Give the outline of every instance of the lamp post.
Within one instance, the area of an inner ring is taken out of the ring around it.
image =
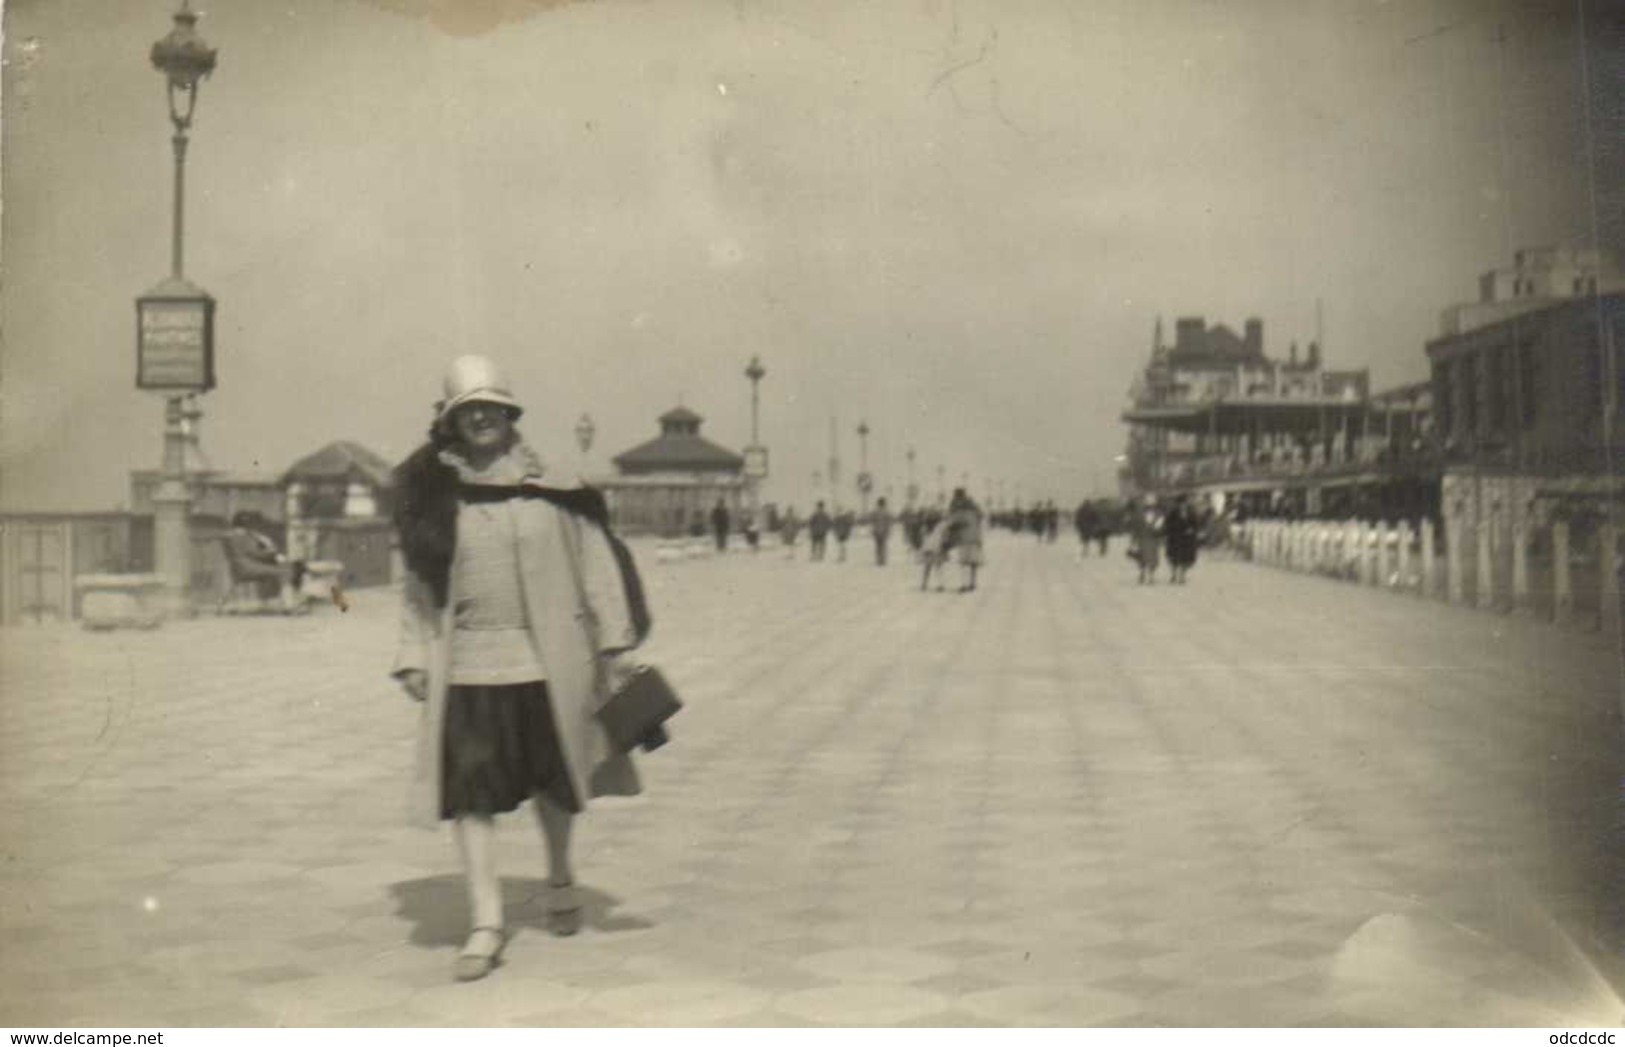
[[[753,447],[759,445],[759,383],[766,374],[765,368],[761,364],[758,356],[753,356],[744,374],[751,381],[751,443]]]
[[[171,276],[137,299],[138,388],[163,391],[166,397],[162,476],[154,498],[154,567],[163,580],[165,613],[173,617],[190,613],[191,555],[190,517],[192,500],[185,475],[189,425],[194,427],[202,411],[186,409],[185,396],[213,388],[213,299],[184,278],[184,178],[186,149],[200,81],[213,73],[217,52],[206,45],[196,31],[197,16],[185,0],[174,16],[174,28],[150,49],[151,64],[165,75],[174,159]]]
[[[768,474],[767,449],[761,445],[759,437],[759,383],[767,372],[754,354],[744,374],[751,383],[751,443],[745,450],[744,474],[749,500],[750,525],[754,527],[760,512],[759,496],[761,483]]]
[[[911,508],[917,499],[919,493],[915,473],[916,451],[912,446],[906,450],[906,456],[908,472],[908,484],[906,492],[906,502]]]
[[[868,500],[872,485],[872,478],[868,472],[867,459],[867,438],[871,430],[867,425],[866,421],[861,421],[856,431],[860,441],[860,471],[857,479],[857,483],[860,495],[860,511],[865,517],[868,513]]]
[[[581,455],[580,464],[580,470],[583,480],[585,479],[586,456],[592,445],[595,433],[595,426],[588,413],[583,413],[574,428],[577,445]]]

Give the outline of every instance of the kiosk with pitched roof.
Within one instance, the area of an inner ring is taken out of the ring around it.
[[[609,499],[613,525],[623,533],[678,537],[706,529],[710,512],[720,498],[736,521],[744,507],[747,488],[744,457],[700,436],[703,417],[681,405],[659,417],[660,435],[612,458],[619,475],[600,483]]]

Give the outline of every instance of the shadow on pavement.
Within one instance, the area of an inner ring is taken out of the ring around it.
[[[468,902],[463,880],[459,876],[445,875],[391,884],[389,890],[396,903],[396,914],[414,924],[409,939],[412,944],[427,947],[461,945],[469,931]],[[527,928],[547,932],[547,900],[549,888],[545,878],[502,878],[505,923],[511,929]],[[633,914],[616,914],[622,899],[581,883],[575,889],[583,908],[585,926],[600,932],[610,933],[648,929],[655,926],[651,921]]]

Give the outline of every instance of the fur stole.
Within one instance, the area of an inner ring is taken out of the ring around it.
[[[395,500],[394,518],[405,566],[429,586],[436,607],[444,608],[449,597],[450,571],[456,546],[458,506],[463,502],[489,502],[520,498],[540,498],[600,528],[614,553],[638,642],[647,636],[652,624],[641,580],[629,548],[610,530],[607,502],[600,491],[587,487],[569,489],[548,487],[534,480],[512,485],[473,484],[463,481],[456,468],[441,459],[442,444],[432,441],[423,445],[396,468],[394,476]]]

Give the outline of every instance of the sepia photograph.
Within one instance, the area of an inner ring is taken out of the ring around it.
[[[1584,1029],[1625,1025],[1625,0],[4,0],[0,120],[0,1027],[52,1030],[625,1028]]]

